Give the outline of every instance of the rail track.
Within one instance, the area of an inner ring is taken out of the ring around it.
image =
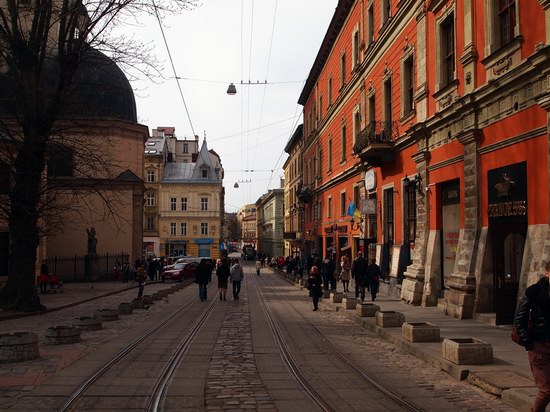
[[[405,410],[413,412],[418,412],[423,410],[419,407],[403,399],[396,393],[389,388],[377,381],[375,377],[366,372],[353,361],[350,357],[345,354],[328,339],[317,326],[310,321],[278,288],[268,277],[263,276],[259,279],[255,276],[250,275],[255,279],[256,289],[263,307],[267,320],[280,350],[282,358],[297,381],[312,400],[321,410],[329,412],[339,410],[331,402],[327,401],[320,392],[309,381],[288,349],[281,330],[271,308],[266,303],[265,299],[262,299],[262,293],[258,284],[260,279],[267,285],[270,286],[272,291],[285,301],[287,307],[292,308],[309,326],[313,330],[323,339],[324,345],[330,349],[338,359],[350,368],[355,374],[364,379],[367,383],[390,399]]]
[[[95,382],[103,376],[131,354],[139,351],[139,347],[150,339],[155,337],[168,327],[184,313],[192,304],[197,304],[196,299],[192,299],[172,313],[164,320],[148,330],[115,355],[89,376],[70,394],[68,398],[56,411],[61,412],[70,411],[77,402]],[[203,310],[188,329],[185,335],[173,352],[169,359],[165,364],[162,371],[149,395],[146,410],[149,411],[159,411],[162,406],[163,400],[173,374],[194,339],[203,326],[217,304],[217,299],[212,299],[209,305]]]

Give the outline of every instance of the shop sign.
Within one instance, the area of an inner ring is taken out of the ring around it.
[[[526,162],[522,162],[495,169],[488,171],[488,207],[487,212],[489,218],[496,218],[500,219],[505,218],[525,219],[527,215],[527,173]]]
[[[376,215],[377,213],[377,200],[375,199],[365,199],[364,209],[363,210],[364,214],[369,215]]]
[[[366,190],[372,190],[376,189],[376,175],[374,171],[375,170],[370,170],[366,172],[365,177],[365,186]]]

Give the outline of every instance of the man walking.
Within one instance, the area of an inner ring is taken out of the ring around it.
[[[331,254],[329,259],[329,257],[325,257],[322,268],[322,274],[324,290],[328,290],[332,282],[332,278],[334,277],[335,265],[333,258],[332,260],[332,256]]]
[[[241,288],[241,283],[244,277],[244,273],[238,259],[234,259],[234,263],[230,270],[230,275],[232,284],[233,296],[234,300],[239,300],[239,296]]]
[[[211,278],[211,273],[212,269],[209,264],[207,264],[205,259],[201,259],[201,260],[195,271],[195,281],[199,286],[199,297],[201,301],[207,301],[207,286]]]
[[[364,301],[365,297],[366,276],[367,274],[368,264],[367,260],[363,257],[362,252],[358,252],[357,258],[354,261],[352,267],[352,277],[355,282],[355,297],[359,298],[360,295],[361,301]]]

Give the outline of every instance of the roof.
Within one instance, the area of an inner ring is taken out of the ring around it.
[[[300,124],[296,129],[295,131],[287,143],[287,144],[284,149],[289,155],[292,149],[299,141],[302,138],[303,134],[303,124]]]
[[[153,137],[146,140],[144,152],[145,150],[145,156],[149,156],[162,155],[164,147],[164,138],[161,138]]]
[[[90,47],[82,53],[75,72],[73,80],[66,92],[59,118],[116,119],[137,123],[137,114],[134,94],[128,79],[114,61],[101,52]],[[10,70],[5,74],[0,76],[0,117],[20,117],[23,112],[24,104],[21,84],[17,80],[17,75]],[[57,59],[52,58],[46,60],[40,74],[39,85],[45,98],[44,102],[45,110],[49,110],[47,97],[55,95],[63,70]]]
[[[339,0],[334,14],[312,67],[298,101],[299,105],[305,105],[317,81],[335,43],[354,2],[353,0]]]

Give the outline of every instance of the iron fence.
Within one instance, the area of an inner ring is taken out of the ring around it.
[[[46,263],[49,271],[65,282],[80,281],[88,279],[85,274],[85,263],[86,255],[60,256],[55,255],[46,259]],[[99,276],[104,277],[113,273],[115,264],[118,262],[122,268],[123,263],[129,259],[129,254],[124,252],[114,253],[99,254],[94,256],[99,270]]]

